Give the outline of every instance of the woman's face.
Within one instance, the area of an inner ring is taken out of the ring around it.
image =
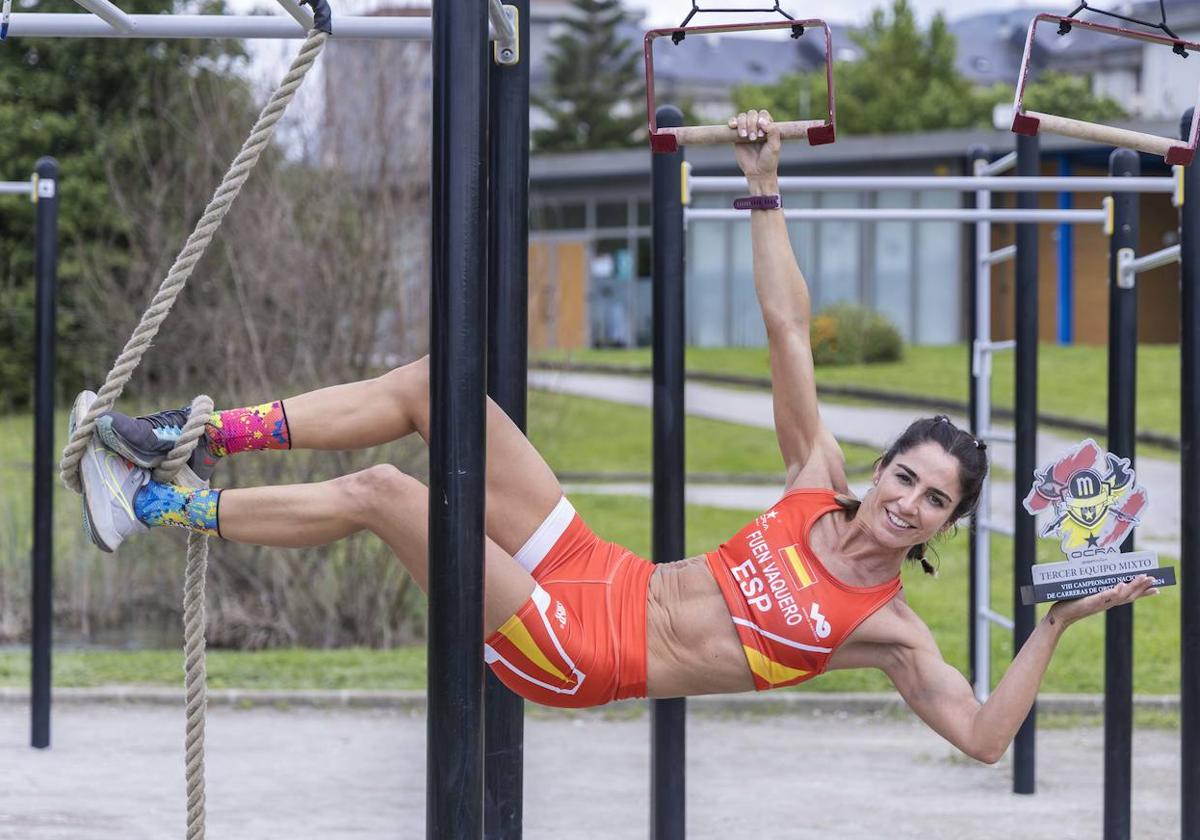
[[[886,466],[877,467],[874,474],[875,487],[863,502],[872,514],[870,524],[883,544],[898,548],[911,546],[927,542],[950,524],[950,517],[961,497],[958,461],[937,443],[927,442],[900,453]]]

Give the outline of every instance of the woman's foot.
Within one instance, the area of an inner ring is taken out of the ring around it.
[[[97,419],[97,433],[104,445],[139,467],[150,469],[157,467],[174,447],[190,414],[190,406],[178,409],[170,409],[139,417],[132,417],[116,412],[106,413]],[[208,435],[201,437],[187,464],[200,482],[207,482],[211,477],[219,459],[210,452]],[[191,483],[180,478],[181,483]]]
[[[137,494],[151,479],[147,470],[138,467],[104,446],[96,434],[88,442],[80,465],[84,494],[84,524],[92,542],[103,551],[112,553],[126,537],[149,530],[134,514],[134,501]],[[76,427],[96,398],[94,393],[85,391],[76,398],[71,414],[71,430]]]

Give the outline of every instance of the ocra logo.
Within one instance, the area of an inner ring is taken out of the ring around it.
[[[1078,550],[1092,548],[1116,550],[1131,529],[1140,523],[1138,516],[1149,501],[1145,489],[1136,485],[1136,477],[1128,459],[1103,452],[1095,442],[1089,439],[1035,476],[1034,486],[1024,501],[1025,509],[1034,515],[1051,508],[1055,516],[1041,529],[1041,536],[1060,536],[1062,550],[1069,554]]]

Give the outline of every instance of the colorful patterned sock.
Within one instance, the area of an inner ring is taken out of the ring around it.
[[[165,484],[152,480],[138,492],[134,500],[134,512],[139,521],[148,526],[170,526],[181,527],[200,533],[219,537],[218,513],[220,490],[210,489],[194,489],[177,485]]]
[[[207,426],[209,452],[218,457],[248,451],[291,448],[290,433],[282,400],[256,406],[222,411],[212,418]]]

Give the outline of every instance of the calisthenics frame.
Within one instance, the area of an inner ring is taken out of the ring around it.
[[[500,406],[520,421],[524,419],[528,171],[528,46],[528,0],[438,0],[429,19],[337,16],[332,37],[433,41],[431,396],[429,650],[427,836],[439,840],[482,837],[512,839],[521,833],[521,739],[523,704],[495,681],[488,685],[487,814],[484,805],[484,681],[482,648],[485,389],[489,382]],[[208,16],[128,15],[107,0],[78,0],[91,15],[17,13],[8,20],[8,37],[202,38],[305,38],[312,17],[291,0],[278,0],[292,18],[230,15]],[[53,428],[47,412],[38,412],[38,430]],[[48,463],[37,475],[52,482],[53,469]],[[489,17],[495,32],[495,49],[489,49]],[[484,347],[487,334],[492,345],[491,365]],[[48,691],[44,734],[49,744]],[[37,614],[48,623],[48,601]]]
[[[53,560],[54,426],[55,334],[57,292],[59,167],[54,158],[44,157],[37,161],[32,179],[22,182],[0,182],[0,195],[28,195],[35,206],[34,261],[35,301],[34,449],[32,582],[31,605],[31,747],[42,748],[49,746],[51,685]]]
[[[1200,281],[1200,201],[1185,202],[1185,194],[1200,194],[1200,172],[1176,169],[1176,177],[1138,178],[1138,156],[1126,149],[1114,152],[1109,177],[1042,177],[1040,172],[1037,137],[1017,137],[1018,151],[990,164],[980,152],[973,155],[973,177],[781,177],[780,190],[873,191],[893,189],[941,190],[975,194],[975,208],[925,210],[904,208],[844,208],[784,210],[786,218],[813,221],[956,221],[976,224],[972,318],[971,426],[981,437],[1016,443],[1016,475],[1031,476],[1036,466],[1038,264],[1036,224],[1104,224],[1111,237],[1110,276],[1109,449],[1120,456],[1134,457],[1134,357],[1136,345],[1136,295],[1133,282],[1138,272],[1177,261],[1181,262],[1181,372],[1182,511],[1200,510],[1200,350],[1197,346],[1200,314],[1196,284]],[[1132,723],[1132,610],[1126,606],[1107,615],[1106,669],[1105,840],[1126,840],[1130,835],[1130,766]],[[987,518],[987,486],[972,531],[972,584],[971,617],[972,677],[981,702],[989,691],[988,629],[994,620],[1014,630],[1014,652],[1033,631],[1034,609],[1021,604],[1018,585],[1034,562],[1036,536],[1033,519],[1020,504],[1025,492],[1019,481],[1014,486],[1015,540],[1014,620],[992,612],[987,588],[988,532],[1002,530]],[[1182,603],[1183,837],[1200,830],[1200,583],[1179,590]],[[1181,209],[1181,244],[1140,258],[1135,256],[1138,194],[1174,194]],[[1015,257],[1017,264],[1017,337],[1011,342],[990,342],[990,266]],[[1016,435],[990,428],[990,358],[995,351],[1017,350]],[[746,219],[745,211],[677,208],[673,223],[655,229],[655,249],[679,254],[677,270],[682,276],[683,229],[688,221]],[[1032,712],[1014,742],[1014,793],[1034,792],[1034,716]],[[1114,195],[1101,210],[1039,210],[1038,192],[1109,192]],[[743,178],[688,176],[681,152],[674,164],[683,177],[677,182],[684,206],[695,193],[743,190]],[[1195,517],[1184,516],[1180,565],[1193,570],[1200,555],[1200,530]],[[1017,222],[1017,245],[992,251],[990,224]],[[1017,192],[1017,209],[992,209],[991,191]],[[1182,136],[1188,138],[1193,116],[1189,110],[1181,125]],[[656,176],[656,196],[669,195],[674,183],[659,190]],[[1016,166],[1017,177],[1001,177]]]

